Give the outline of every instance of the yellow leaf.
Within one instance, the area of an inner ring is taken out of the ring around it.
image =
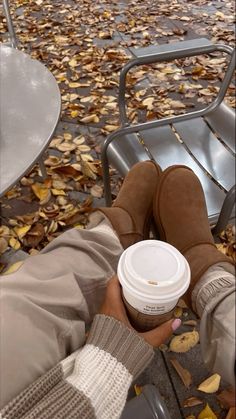
[[[207,393],[215,393],[219,388],[221,377],[219,374],[216,373],[214,374],[204,381],[198,386],[198,390]]]
[[[72,140],[72,135],[69,133],[67,132],[63,134],[64,139],[65,141],[69,141]]]
[[[183,315],[183,309],[181,307],[177,307],[177,305],[174,311],[174,317],[179,318]]]
[[[73,68],[78,66],[77,60],[74,58],[72,58],[69,62],[69,66]]]
[[[134,385],[134,389],[137,397],[138,396],[142,393],[142,386],[135,384]]]
[[[65,152],[68,151],[72,151],[76,149],[76,145],[73,143],[64,142],[60,144],[56,147],[59,151]]]
[[[143,106],[147,107],[148,110],[152,110],[153,108],[154,97],[149,97],[145,99],[142,102]]]
[[[27,233],[30,230],[31,226],[29,225],[28,225],[21,227],[17,227],[17,225],[14,229],[14,230],[16,233],[19,239],[22,239]]]
[[[81,152],[86,152],[91,151],[91,148],[89,146],[85,145],[79,145],[78,147]]]
[[[92,156],[88,154],[81,154],[81,159],[84,161],[88,161],[92,162],[94,160]]]
[[[73,140],[73,141],[76,145],[80,145],[84,143],[85,141],[85,137],[81,136],[77,136],[79,137],[75,137]]]
[[[198,419],[217,419],[217,417],[208,404],[207,404],[203,410],[202,410],[198,416]]]
[[[109,132],[112,132],[116,130],[116,128],[117,130],[119,126],[115,125],[105,125],[104,129]]]
[[[15,263],[10,266],[2,275],[7,275],[15,272],[22,266],[23,262],[24,261],[19,261]]]
[[[31,186],[31,187],[35,195],[39,198],[40,202],[42,205],[46,203],[50,200],[51,196],[51,193],[49,189],[43,184],[39,183],[36,183]]]
[[[85,123],[91,123],[89,122],[98,123],[99,121],[99,119],[96,114],[92,114],[90,115],[89,115],[81,119],[80,122]]]
[[[196,345],[199,341],[199,335],[197,331],[193,331],[191,332],[187,332],[180,335],[174,337],[171,342],[169,348],[172,352],[181,353],[187,352],[188,351]]]
[[[70,114],[72,118],[75,118],[79,116],[79,111],[77,110],[72,110]]]
[[[13,237],[12,236],[9,242],[10,246],[15,250],[16,250],[20,249],[21,245],[19,241]]]
[[[61,190],[52,188],[51,190],[52,194],[56,196],[61,195],[65,195],[67,194],[63,191],[65,190]]]

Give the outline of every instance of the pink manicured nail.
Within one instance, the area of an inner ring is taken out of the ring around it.
[[[171,325],[173,331],[174,331],[180,327],[181,323],[181,319],[178,318],[174,320]]]

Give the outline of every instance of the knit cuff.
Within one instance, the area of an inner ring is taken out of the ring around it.
[[[109,353],[125,366],[132,376],[137,376],[142,372],[152,359],[154,354],[153,348],[147,343],[133,330],[127,327],[122,323],[114,318],[103,315],[96,315],[93,322],[87,342],[87,343],[95,346]]]

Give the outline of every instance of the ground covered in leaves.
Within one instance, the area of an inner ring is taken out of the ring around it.
[[[169,2],[165,0],[119,0],[115,2],[104,0],[93,1],[89,0],[11,0],[11,6],[19,47],[46,65],[53,73],[59,85],[62,99],[62,112],[58,128],[44,157],[44,161],[47,171],[47,178],[43,183],[38,165],[2,198],[0,237],[0,254],[6,255],[10,249],[17,250],[22,249],[32,256],[67,228],[75,226],[83,229],[93,207],[104,205],[102,174],[100,158],[102,141],[119,126],[119,118],[117,100],[120,69],[132,55],[133,48],[201,37],[230,45],[234,45],[234,1],[176,0]],[[190,109],[198,108],[211,101],[218,91],[227,61],[226,57],[215,54],[209,58],[201,56],[169,63],[155,64],[152,68],[142,67],[129,75],[127,93],[129,118],[133,121],[150,119],[180,113]],[[182,364],[182,358],[177,354],[168,361],[169,349],[165,344],[160,350],[167,359],[171,375],[171,368],[176,370],[176,384],[176,392],[181,394],[183,415],[190,418],[199,417],[192,414],[204,410],[207,400],[212,407],[217,395],[206,396],[195,388],[201,382],[192,382],[191,369],[186,369],[186,365],[192,365],[194,356],[186,354]],[[235,259],[235,227],[229,227],[220,237],[219,249]],[[176,317],[182,317],[184,329],[180,333],[197,330],[199,326],[186,307],[177,307]],[[112,169],[112,195],[117,195],[121,181],[117,173]],[[235,87],[231,83],[226,100],[230,106],[235,107]],[[6,41],[6,25],[0,10],[0,39]],[[219,399],[222,406],[227,408],[228,394],[221,393]],[[220,419],[226,416],[217,404],[217,414]],[[205,374],[202,367],[197,373]],[[0,266],[4,271],[5,261]],[[207,411],[208,417],[214,417]]]
[[[46,65],[53,73],[59,85],[62,99],[62,112],[57,131],[44,157],[48,178],[42,182],[38,165],[2,198],[0,252],[4,253],[8,249],[22,249],[31,254],[36,253],[66,228],[76,225],[82,229],[86,224],[88,215],[92,208],[104,204],[101,165],[100,161],[101,145],[105,137],[119,126],[119,119],[117,102],[119,71],[131,56],[133,48],[205,36],[214,41],[234,45],[234,29],[233,25],[234,1],[221,2],[200,0],[196,1],[172,1],[169,5],[165,0],[155,1],[150,0],[136,1],[121,0],[117,2],[102,0],[95,2],[88,0],[75,1],[47,0],[12,0],[11,5],[19,47]],[[129,87],[127,93],[129,118],[133,121],[149,119],[180,113],[189,108],[198,108],[205,103],[209,103],[218,92],[227,60],[216,54],[209,58],[202,56],[169,63],[157,64],[150,69],[143,67],[128,77]],[[223,234],[221,250],[228,252],[230,240],[230,255],[235,244],[232,229]],[[227,94],[227,101],[231,106],[235,105],[234,87],[232,83]],[[113,170],[113,195],[117,194],[120,184],[119,176]],[[6,25],[4,19],[0,19],[0,32],[2,40],[6,40]]]

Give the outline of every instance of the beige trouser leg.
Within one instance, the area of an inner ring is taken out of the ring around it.
[[[193,306],[201,319],[200,330],[200,337],[202,357],[209,370],[219,373],[225,381],[235,386],[235,350],[236,346],[235,321],[235,278],[233,265],[226,263],[214,265],[207,270],[195,287],[192,293],[192,298]]]
[[[23,265],[14,273],[0,277],[0,311],[1,323],[0,346],[0,368],[1,372],[0,393],[0,408],[8,402],[16,395],[67,355],[85,343],[85,327],[92,319],[94,315],[98,310],[103,298],[107,282],[114,274],[120,254],[123,250],[117,237],[102,213],[97,212],[93,214],[89,228],[85,230],[73,229],[66,232],[57,238],[51,243],[38,255],[30,257],[24,261]]]

